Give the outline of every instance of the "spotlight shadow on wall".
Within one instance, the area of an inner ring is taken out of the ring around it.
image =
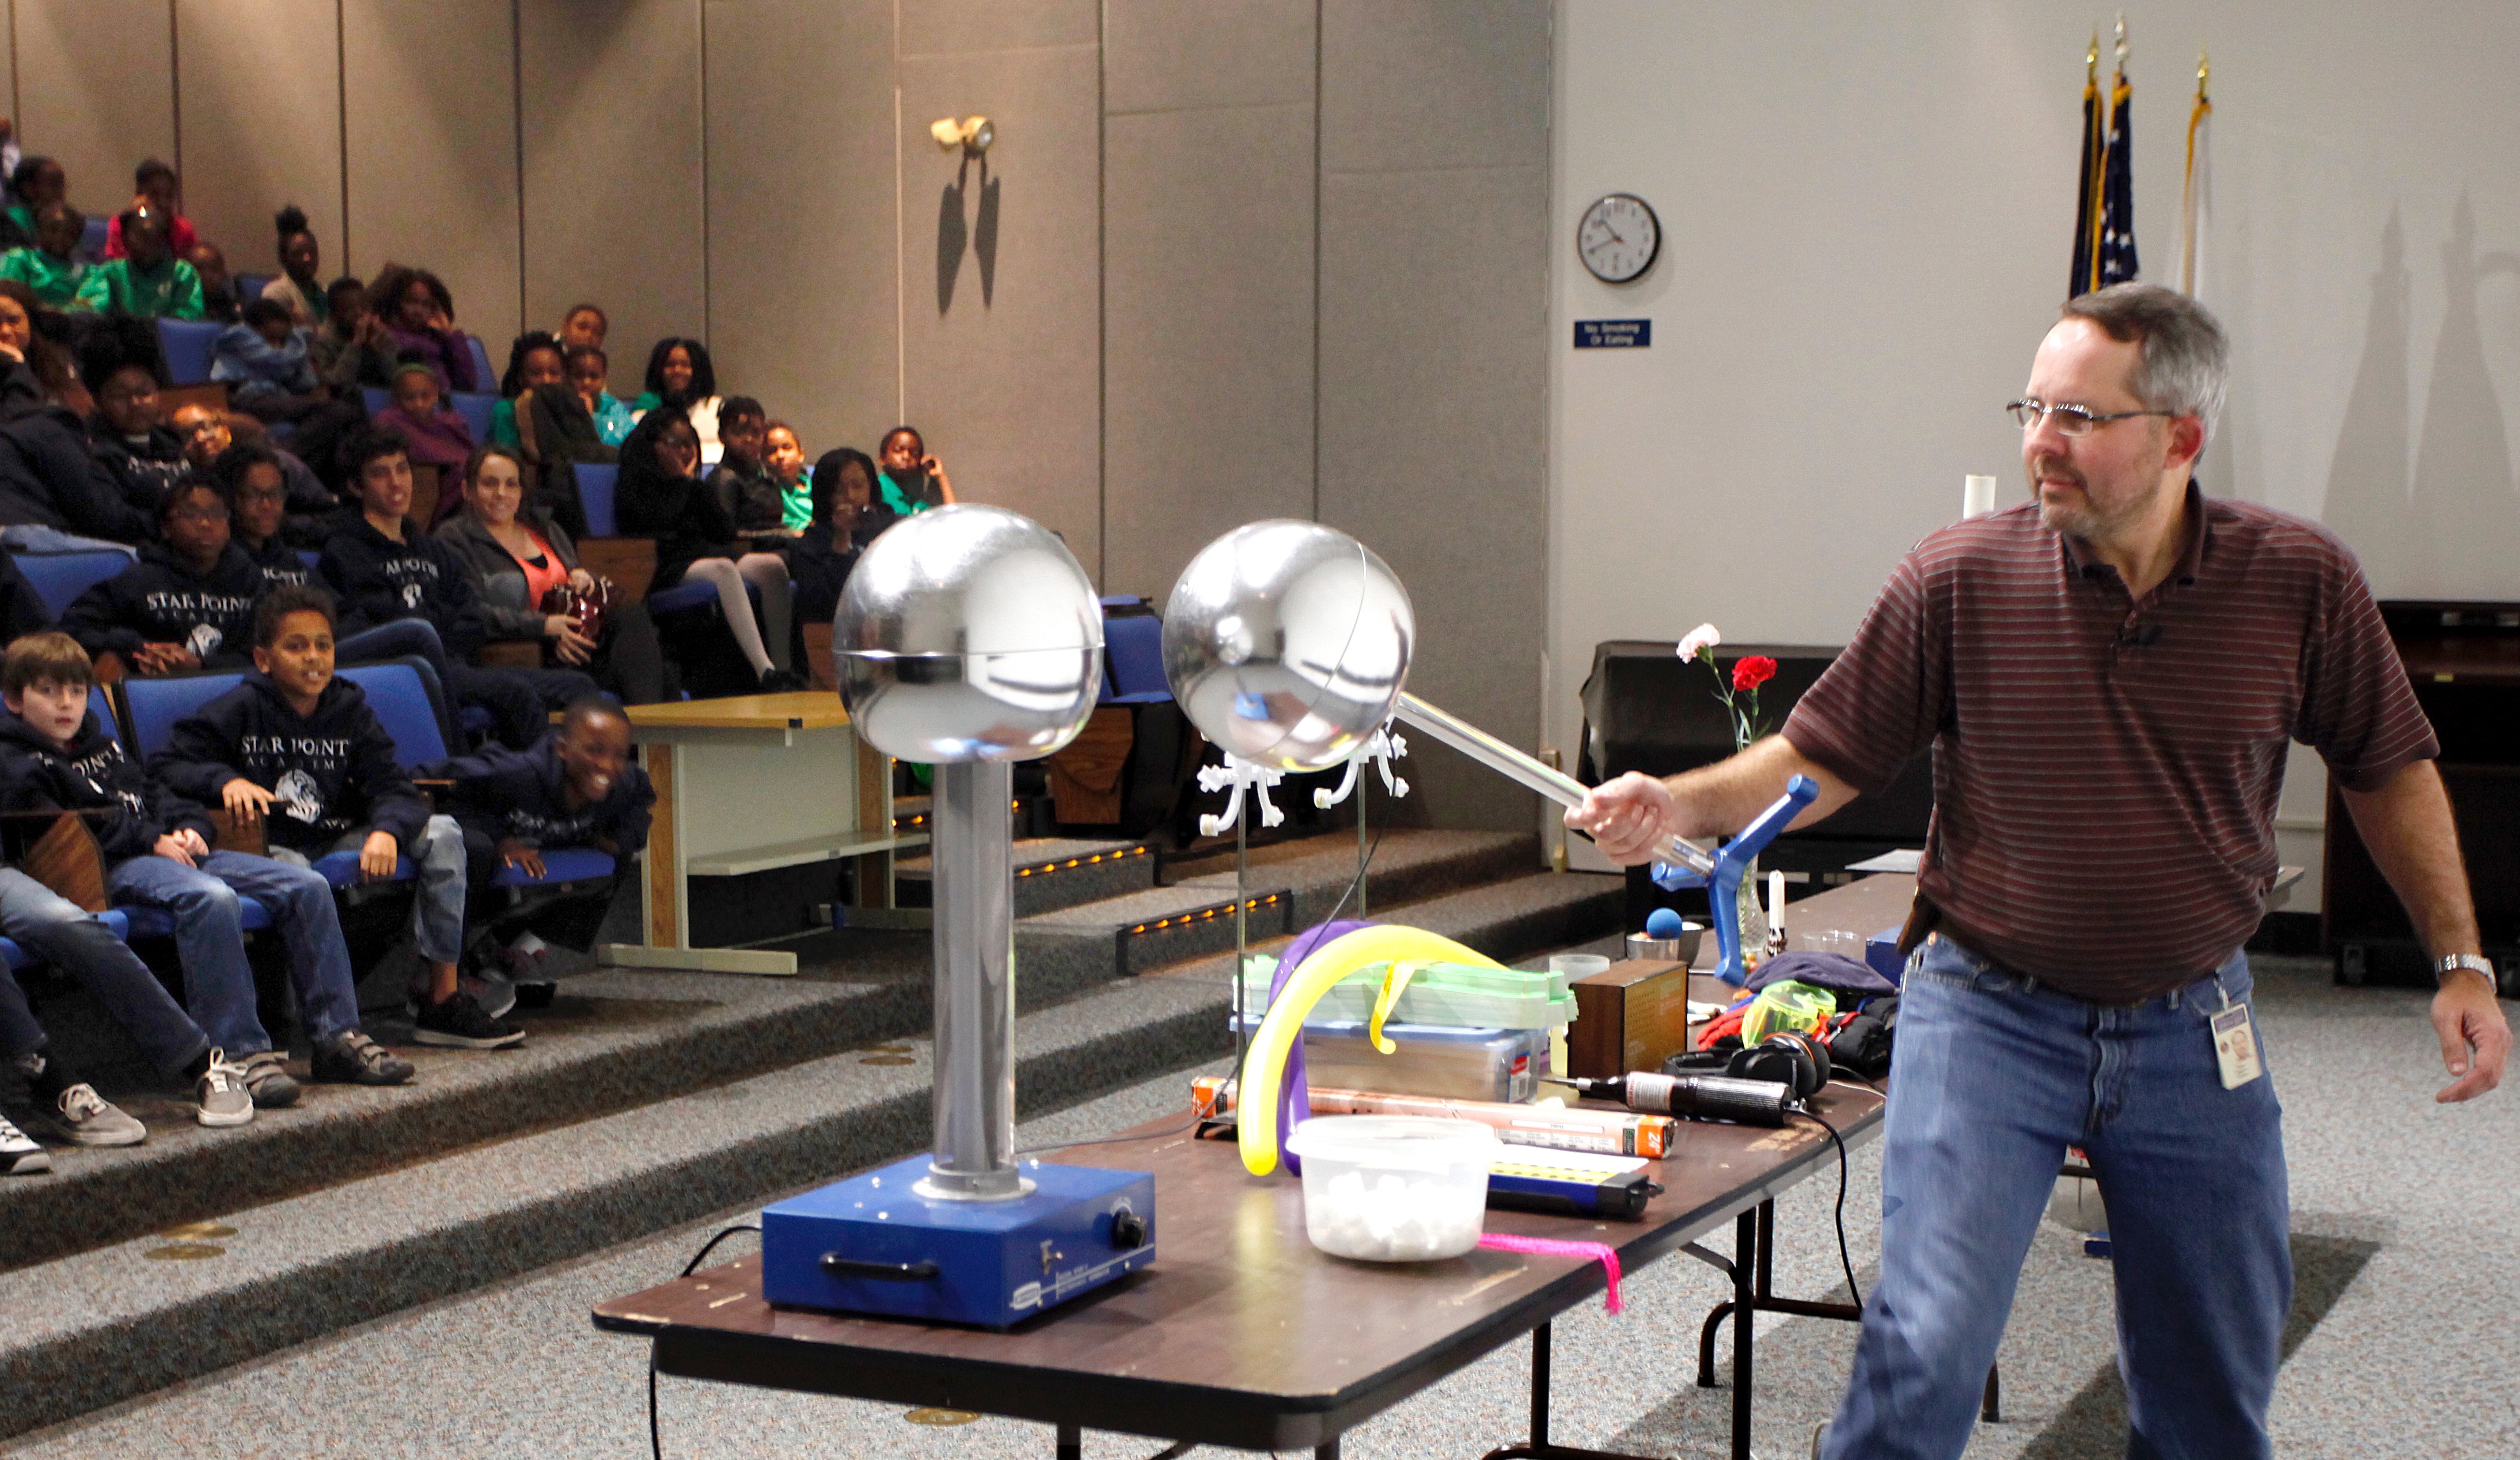
[[[950,312],[965,252],[975,253],[985,310],[993,301],[1003,180],[990,176],[985,155],[977,158],[980,180],[976,216],[967,225],[966,214],[973,159],[968,153],[954,181],[941,191],[937,236],[937,298],[939,315]]]

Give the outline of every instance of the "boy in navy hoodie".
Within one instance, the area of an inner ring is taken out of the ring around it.
[[[475,919],[498,944],[518,989],[518,1002],[534,1007],[548,1001],[552,985],[543,963],[551,942],[583,952],[592,948],[617,884],[647,841],[655,794],[643,771],[629,761],[630,728],[622,711],[605,699],[589,697],[570,704],[560,727],[527,752],[495,747],[446,764],[451,809],[464,829]],[[543,848],[588,846],[615,859],[615,881],[594,889],[519,889],[511,906],[490,880],[510,865],[537,878],[544,876]]]
[[[212,826],[202,810],[153,781],[87,709],[94,669],[84,651],[67,635],[49,631],[19,640],[0,658],[0,686],[10,715],[0,721],[0,808],[103,812],[89,819],[105,861],[108,890],[118,903],[157,907],[172,914],[192,1016],[216,1047],[241,1060],[246,1087],[256,1108],[292,1104],[299,1090],[256,1015],[255,987],[244,945],[239,896],[250,896],[270,911],[289,951],[292,985],[314,1051],[314,1077],[369,1084],[399,1084],[414,1072],[360,1032],[353,977],[329,885],[320,874],[258,857],[211,848]]]
[[[146,676],[245,667],[248,662],[254,604],[266,585],[260,569],[230,538],[231,508],[226,494],[210,480],[187,475],[169,489],[158,508],[161,541],[142,544],[136,563],[85,591],[64,612],[61,626],[92,656],[116,653],[132,673]]]
[[[251,639],[254,669],[241,684],[177,723],[149,769],[168,789],[202,804],[220,803],[242,820],[263,822],[271,858],[302,867],[337,851],[357,851],[363,880],[390,879],[405,855],[418,865],[411,933],[432,980],[415,1019],[417,1043],[471,1048],[504,1047],[522,1041],[523,1035],[500,1023],[459,987],[459,964],[465,940],[466,860],[464,836],[454,818],[431,814],[396,759],[394,742],[368,704],[360,686],[335,676],[334,613],[329,594],[309,584],[275,588],[257,607]]]

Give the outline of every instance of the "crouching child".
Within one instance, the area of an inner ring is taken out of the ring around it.
[[[107,890],[116,903],[159,908],[171,915],[192,1018],[227,1057],[238,1061],[253,1107],[293,1104],[299,1092],[257,1016],[254,982],[245,947],[240,895],[250,897],[270,911],[287,949],[298,1017],[312,1042],[314,1078],[367,1084],[399,1084],[412,1078],[413,1067],[383,1050],[360,1031],[353,977],[329,885],[318,873],[211,845],[214,828],[201,807],[172,793],[128,757],[87,706],[94,669],[85,651],[66,634],[47,632],[18,640],[0,659],[0,686],[9,715],[0,721],[0,807],[102,813],[87,819],[104,860]]]
[[[630,762],[630,727],[621,709],[600,698],[572,702],[558,729],[523,753],[497,747],[447,763],[449,805],[464,830],[474,923],[516,982],[520,1005],[547,1004],[553,989],[547,950],[555,944],[583,953],[591,949],[618,885],[647,842],[655,794],[642,770]],[[492,880],[510,865],[537,878],[546,875],[543,849],[575,846],[599,850],[614,859],[615,876],[609,882],[500,890]]]

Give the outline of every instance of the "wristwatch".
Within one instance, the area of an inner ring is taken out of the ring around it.
[[[2499,983],[2492,961],[2476,954],[2459,953],[2445,955],[2436,961],[2435,968],[2437,980],[2445,980],[2453,972],[2466,971],[2480,974],[2486,981],[2490,990],[2499,996]]]

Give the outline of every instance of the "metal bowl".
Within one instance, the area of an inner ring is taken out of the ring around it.
[[[1062,543],[1039,523],[990,505],[961,504],[911,515],[870,544],[849,577],[834,618],[833,656],[840,692],[860,735],[890,756],[925,763],[1024,760],[1055,753],[1082,730],[1100,692],[1102,652],[1102,613],[1094,586]]]
[[[1162,640],[1165,670],[1173,693],[1193,725],[1229,754],[1285,772],[1320,771],[1346,763],[1389,717],[1404,686],[1414,641],[1414,613],[1405,587],[1379,557],[1348,535],[1313,522],[1282,519],[1245,524],[1205,547],[1183,573],[1167,603]]]

